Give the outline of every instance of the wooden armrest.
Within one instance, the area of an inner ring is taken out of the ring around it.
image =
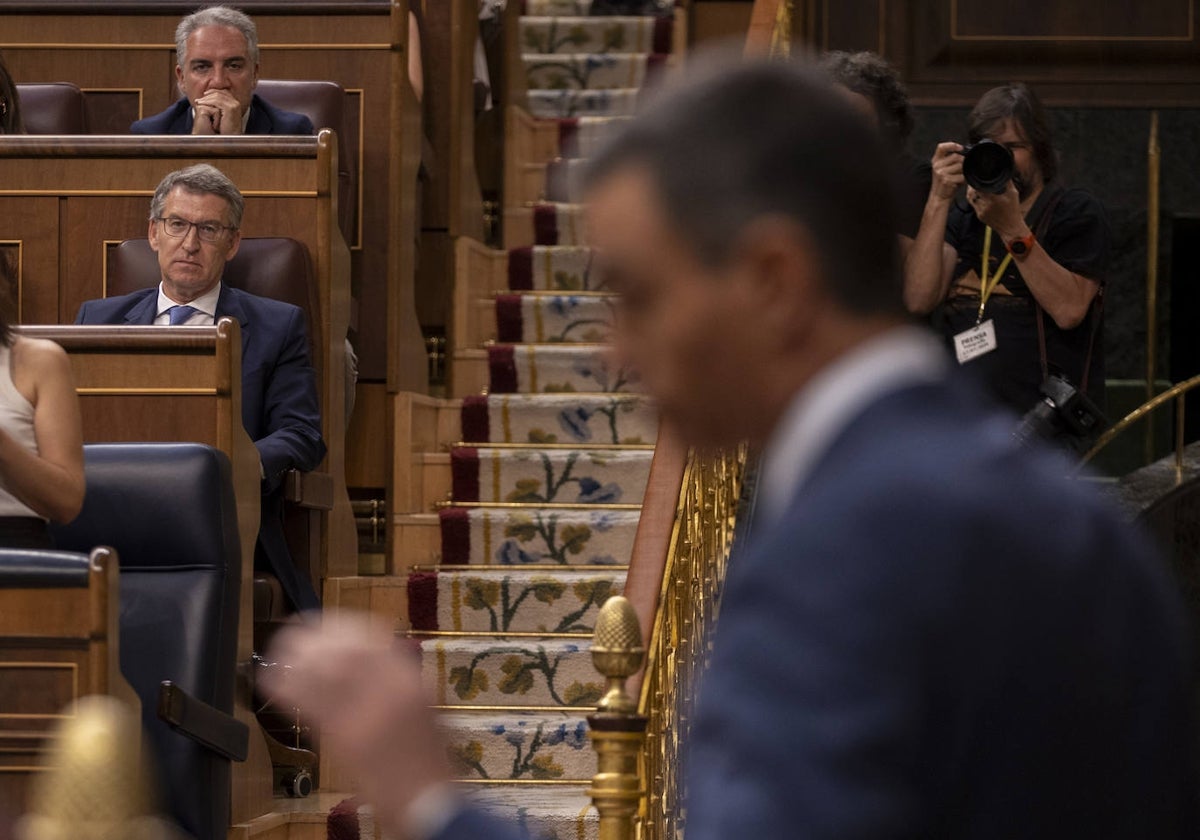
[[[296,504],[302,507],[321,510],[332,510],[334,493],[332,477],[328,473],[318,472],[302,472],[291,469],[284,477],[284,496],[286,501]]]
[[[249,728],[245,724],[235,718],[192,696],[169,681],[163,681],[160,686],[157,715],[172,728],[220,755],[234,761],[245,761],[248,751]]]

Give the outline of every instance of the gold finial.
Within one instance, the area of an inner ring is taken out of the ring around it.
[[[39,774],[32,791],[31,808],[17,826],[17,840],[113,840],[120,838],[176,837],[174,828],[153,817],[151,788],[142,759],[140,719],[136,712],[115,697],[91,696],[79,699],[58,730],[55,746],[45,755],[46,772]]]
[[[608,681],[606,693],[597,706],[601,713],[630,714],[636,712],[636,704],[625,690],[625,680],[640,670],[645,654],[639,622],[630,602],[624,596],[613,596],[607,600],[600,610],[596,620],[593,645],[591,649],[594,666]]]

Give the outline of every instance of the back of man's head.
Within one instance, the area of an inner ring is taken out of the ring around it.
[[[627,167],[642,166],[649,173],[667,216],[700,260],[713,266],[726,262],[741,230],[759,217],[780,216],[799,223],[810,232],[819,249],[822,269],[831,296],[849,312],[861,315],[902,313],[888,158],[875,131],[831,87],[830,82],[815,70],[794,62],[755,62],[735,65],[720,61],[698,72],[690,70],[690,80],[658,97],[624,130],[611,139],[589,166],[587,182],[592,187]]]
[[[256,26],[251,18],[241,11],[225,6],[212,6],[197,11],[183,18],[177,26],[175,36],[178,67],[186,67],[187,40],[196,30],[209,26],[224,26],[238,30],[246,40],[248,57],[253,65],[257,65],[259,61],[259,51]]]

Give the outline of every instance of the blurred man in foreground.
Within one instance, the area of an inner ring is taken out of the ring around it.
[[[1019,450],[1006,417],[992,414],[968,383],[955,380],[937,340],[904,320],[886,158],[872,129],[828,83],[793,65],[752,64],[704,77],[658,102],[593,160],[588,189],[593,242],[610,284],[623,294],[618,342],[667,417],[692,444],[729,446],[746,439],[764,448],[755,537],[729,570],[711,659],[689,737],[687,839],[773,838],[1195,837],[1191,677],[1181,607],[1163,565],[1048,453]],[[484,816],[459,802],[414,663],[344,626],[294,630],[278,653],[296,668],[276,689],[334,730],[361,772],[384,826],[407,838],[503,836]]]

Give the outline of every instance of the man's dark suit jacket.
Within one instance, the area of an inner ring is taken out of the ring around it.
[[[242,406],[244,427],[258,449],[264,472],[259,550],[278,578],[286,594],[299,610],[320,606],[311,582],[297,570],[290,557],[282,530],[282,478],[289,469],[313,470],[325,455],[314,369],[310,361],[304,314],[298,307],[223,286],[217,303],[216,319],[227,316],[239,321],[242,340]],[[152,325],[156,315],[158,290],[157,286],[121,296],[84,302],[77,315],[76,324]]]
[[[1014,418],[985,411],[983,394],[958,383],[912,387],[881,398],[843,429],[798,492],[780,522],[769,525],[730,561],[709,670],[700,685],[687,762],[687,840],[878,838],[1196,838],[1193,709],[1185,617],[1165,567],[1080,484],[1063,478],[1068,465],[1045,453],[1022,452],[1011,441]],[[445,840],[482,836],[483,813],[462,811],[440,836]],[[510,836],[492,827],[485,836]]]
[[[254,93],[245,133],[251,135],[312,135],[315,131],[308,116],[278,109]],[[193,123],[192,109],[187,97],[182,97],[163,112],[134,122],[129,130],[134,134],[149,135],[182,135],[191,134]]]

